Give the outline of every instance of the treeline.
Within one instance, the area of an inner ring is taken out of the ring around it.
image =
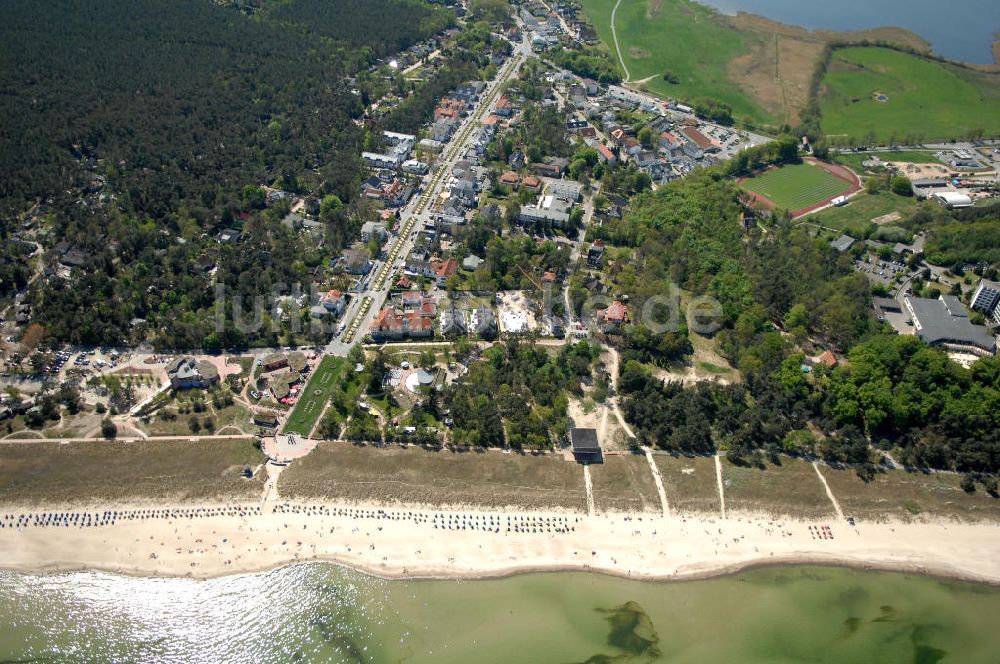
[[[927,206],[920,208],[901,224],[908,232],[926,231],[927,236],[924,250],[927,260],[934,264],[957,268],[972,264],[1000,264],[1000,203],[957,210],[947,210],[938,206]]]
[[[564,116],[553,107],[529,102],[523,105],[521,120],[508,134],[528,158],[529,163],[541,162],[547,157],[569,157],[573,151],[573,147],[568,138]]]
[[[504,237],[496,234],[485,246],[485,261],[479,270],[489,278],[485,284],[480,278],[479,288],[498,291],[509,290],[537,290],[536,284],[543,273],[549,271],[560,273],[568,267],[570,259],[569,250],[562,245],[551,240],[537,242],[529,235],[516,235]]]
[[[732,110],[731,106],[720,100],[708,97],[700,97],[692,100],[691,105],[696,115],[702,118],[724,125],[731,125],[733,122]]]
[[[600,229],[588,235],[591,240],[601,237],[613,245],[633,248],[632,260],[614,260],[607,270],[617,295],[628,295],[634,311],[641,311],[648,298],[670,296],[675,285],[696,295],[711,295],[719,304],[722,313],[718,321],[720,346],[729,359],[742,365],[762,363],[755,357],[767,349],[759,344],[758,333],[780,326],[793,314],[790,327],[803,338],[813,336],[845,349],[869,332],[871,322],[867,281],[851,267],[849,257],[839,255],[821,240],[814,239],[781,219],[765,234],[754,228],[745,233],[740,222],[739,188],[718,169],[702,169],[657,190],[636,196],[623,219],[608,219]],[[668,331],[667,337],[635,340],[646,362],[676,361],[684,347]],[[667,316],[665,308],[653,307],[654,315]],[[657,347],[665,351],[657,360]]]
[[[789,453],[820,456],[830,462],[858,464],[863,477],[873,473],[879,455],[869,446],[892,453],[897,461],[911,466],[974,473],[996,473],[1000,468],[1000,359],[984,357],[968,369],[951,361],[944,352],[929,347],[914,336],[887,334],[871,338],[850,350],[849,363],[830,370],[818,365],[810,375],[799,369],[805,358],[787,348],[774,354],[770,365],[748,372],[746,385],[699,384],[694,390],[658,381],[639,363],[627,363],[620,380],[625,416],[636,425],[641,441],[674,451],[705,454],[725,449],[734,461],[758,461],[761,454]]]
[[[775,140],[742,150],[722,165],[726,174],[730,176],[746,175],[768,165],[798,160],[798,151],[799,141],[795,136],[788,134],[783,134]]]
[[[7,297],[12,295],[27,284],[31,276],[31,271],[27,259],[31,251],[29,245],[10,239],[10,232],[4,224],[0,229],[0,297]]]
[[[419,0],[381,0],[375,3],[368,0],[292,0],[265,4],[264,16],[275,21],[294,24],[315,37],[331,39],[339,43],[345,43],[362,50],[359,57],[366,58],[368,54],[380,58],[397,53],[454,25],[456,16],[448,9]]]
[[[622,79],[618,66],[607,51],[590,48],[584,48],[580,50],[571,50],[560,48],[550,52],[549,57],[558,65],[583,78],[589,78],[604,86],[620,83]]]

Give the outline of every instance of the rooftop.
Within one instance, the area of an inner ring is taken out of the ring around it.
[[[973,325],[969,319],[964,307],[958,299],[948,294],[937,299],[909,297],[904,300],[912,316],[917,335],[930,345],[952,345],[972,347],[993,354],[996,348],[996,339],[982,326]]]

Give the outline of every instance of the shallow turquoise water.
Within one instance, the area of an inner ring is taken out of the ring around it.
[[[767,568],[710,580],[676,583],[645,583],[583,573],[534,574],[484,581],[384,581],[328,564],[298,564],[269,572],[203,581],[179,579],[138,579],[93,572],[37,577],[0,572],[0,661],[286,662],[293,661],[371,662],[950,662],[1000,662],[1000,638],[995,621],[1000,612],[1000,589],[905,575],[810,567]]]

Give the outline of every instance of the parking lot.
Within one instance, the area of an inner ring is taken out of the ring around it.
[[[866,276],[872,284],[881,284],[890,288],[897,284],[897,276],[902,274],[904,279],[911,274],[905,263],[897,260],[883,260],[872,254],[865,254],[854,262],[855,268]]]

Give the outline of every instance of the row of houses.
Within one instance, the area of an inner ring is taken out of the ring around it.
[[[437,306],[431,297],[414,291],[408,291],[416,295],[411,300],[419,300],[419,306],[407,305],[404,301],[382,308],[371,325],[370,334],[375,341],[396,341],[404,339],[418,339],[432,337],[435,331],[435,321],[438,317]],[[437,328],[442,337],[452,338],[471,334],[483,339],[491,340],[497,338],[499,331],[496,315],[490,307],[484,304],[478,306],[470,311],[451,303],[441,311]]]

